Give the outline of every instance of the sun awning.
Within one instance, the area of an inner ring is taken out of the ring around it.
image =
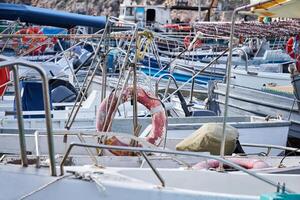
[[[251,11],[253,13],[261,16],[276,17],[295,18],[300,18],[300,14],[299,9],[300,11],[300,1],[298,0],[275,0],[267,2],[265,1],[267,0],[251,0],[251,3],[257,3],[261,2],[262,4],[259,5],[252,8]],[[262,3],[265,2],[267,3]]]

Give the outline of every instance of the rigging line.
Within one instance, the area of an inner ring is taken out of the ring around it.
[[[72,174],[64,176],[62,176],[55,179],[51,181],[31,192],[27,194],[26,194],[20,198],[18,199],[21,200],[25,199],[33,195],[38,192],[42,191],[43,190],[49,186],[65,178],[72,176]]]
[[[288,122],[289,120],[290,122],[290,120],[294,107],[296,100],[297,102],[296,97],[294,97],[294,100],[291,108],[289,112]]]

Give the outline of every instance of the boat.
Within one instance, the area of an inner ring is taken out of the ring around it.
[[[223,145],[220,146],[220,156],[214,156],[207,153],[178,151],[170,150],[155,144],[144,142],[142,146],[131,147],[127,146],[113,146],[101,143],[101,136],[111,136],[118,133],[110,132],[109,127],[105,132],[92,130],[97,138],[92,144],[84,141],[89,137],[80,137],[80,130],[75,130],[74,134],[81,141],[68,144],[68,135],[71,131],[61,130],[60,142],[64,139],[58,146],[64,149],[64,153],[60,161],[55,155],[59,151],[55,151],[56,145],[53,133],[59,134],[58,130],[53,131],[54,124],[51,117],[49,91],[47,77],[45,71],[34,63],[18,59],[0,62],[0,67],[11,67],[14,75],[16,102],[16,116],[18,120],[18,135],[20,143],[20,153],[17,159],[6,155],[2,156],[0,161],[0,184],[5,198],[16,199],[64,199],[68,198],[77,199],[87,198],[92,199],[115,199],[119,198],[132,199],[195,199],[223,199],[221,200],[272,198],[299,198],[300,189],[299,168],[298,158],[286,159],[286,156],[276,157],[273,161],[272,157],[253,157],[249,155],[245,158],[251,165],[258,161],[266,164],[263,168],[255,169],[247,169],[234,162],[234,157],[241,161],[243,157],[224,156]],[[41,75],[42,79],[45,119],[43,119],[48,150],[45,162],[40,163],[39,155],[39,134],[35,134],[38,138],[34,144],[35,154],[31,157],[27,155],[26,140],[30,135],[25,135],[25,129],[20,96],[16,64],[20,64],[37,70]],[[132,90],[137,91],[136,71],[137,57],[133,56],[133,62],[130,66],[129,73],[121,72],[125,78],[115,85],[118,101],[123,95],[126,88],[126,84],[132,74]],[[123,156],[108,156],[107,160],[114,160],[115,166],[105,166],[98,163],[93,152],[98,152],[99,158],[103,149],[111,153],[122,151],[136,153],[139,159],[129,159]],[[142,142],[143,138],[137,138],[140,127],[137,120],[137,96],[132,95],[133,103],[133,130],[134,134],[129,138]],[[74,165],[70,156],[81,157],[74,152],[75,148],[86,151],[93,163],[87,166],[85,161],[78,162]],[[270,120],[254,128],[268,128],[274,126],[282,134],[283,130],[277,128],[281,126],[286,129],[290,122],[268,119]],[[288,148],[283,146],[263,144],[245,144],[245,146],[256,148],[276,149],[281,151],[290,150],[298,153],[298,148]],[[193,117],[186,117],[174,125],[175,131],[179,133],[180,122],[187,119],[187,125],[192,130],[200,124],[190,124],[190,122],[198,119]],[[208,164],[211,160],[219,162],[219,169],[209,170],[205,168],[196,168],[203,162]],[[158,157],[153,157],[162,167],[156,167],[151,160],[153,154]],[[224,118],[218,120],[224,121],[225,126],[230,119],[225,113]],[[261,4],[261,3],[236,9],[235,12]],[[124,123],[127,127],[130,120],[120,119]],[[163,158],[166,154],[170,158],[166,163]],[[170,161],[178,163],[166,167]],[[123,70],[128,63],[126,58],[124,64]],[[151,98],[158,102],[157,95]],[[248,128],[245,124],[237,123],[236,126],[241,125]],[[252,119],[258,122],[265,119]],[[13,192],[11,188],[19,188]],[[226,134],[225,138],[221,144],[225,144]],[[165,133],[166,139],[170,137]],[[151,120],[147,117],[144,121]],[[149,130],[144,130],[146,135]],[[181,157],[186,157],[182,162]],[[193,160],[187,159],[194,156]],[[182,167],[177,167],[179,162]],[[229,58],[233,55],[229,52]],[[231,167],[228,171],[225,167]],[[163,112],[160,108],[159,113]]]

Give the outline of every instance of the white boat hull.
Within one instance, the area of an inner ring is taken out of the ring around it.
[[[24,199],[65,200],[65,199],[80,200],[85,199],[94,200],[98,199],[111,200],[115,200],[119,199],[126,200],[155,200],[159,199],[170,200],[192,200],[196,199],[201,200],[258,200],[261,194],[270,193],[274,193],[276,188],[250,176],[238,172],[228,173],[221,173],[213,171],[199,170],[167,169],[159,169],[159,172],[164,179],[166,186],[162,187],[150,169],[109,168],[105,169],[86,166],[82,167],[70,167],[66,170],[73,172],[78,175],[67,174],[65,177],[49,177],[47,169],[37,169],[33,167],[25,168],[9,165],[0,165],[0,172],[1,200]],[[300,193],[300,179],[299,175],[268,174],[260,174],[265,178],[277,182],[285,183],[287,188]]]

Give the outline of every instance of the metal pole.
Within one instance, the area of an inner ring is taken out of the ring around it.
[[[73,106],[69,117],[66,122],[65,128],[69,130],[71,128],[72,124],[76,117],[77,113],[79,110],[80,109],[75,106],[81,107],[81,103],[78,104],[80,105],[76,105],[78,101],[80,101],[82,102],[85,97],[85,93],[87,92],[88,88],[84,88],[88,82],[89,73],[92,71],[92,68],[95,64],[97,57],[98,54],[101,48],[101,45],[102,43],[107,30],[108,24],[106,24],[106,25],[103,32],[102,37],[101,37],[94,54],[94,57],[88,69],[87,73],[85,77],[81,88],[79,94],[82,94],[83,92],[83,96],[77,95],[76,99]],[[97,69],[99,63],[96,63],[95,70]],[[89,82],[92,82],[93,78],[91,78],[91,80]],[[99,60],[98,62],[100,62]]]
[[[108,37],[108,33],[110,38],[111,29],[111,25],[110,22],[107,17],[106,19],[107,27],[108,30],[104,32],[103,37],[105,52],[105,57],[103,53],[102,75],[102,80],[101,97],[101,102],[105,99],[106,95],[107,76],[107,70],[106,59],[109,52],[110,39]]]
[[[132,63],[133,77],[133,118],[134,136],[138,137],[139,133],[137,129],[138,127],[138,121],[137,117],[138,113],[137,102],[137,80],[136,67],[136,63],[137,59],[136,58],[133,64]]]
[[[107,71],[106,60],[107,54],[104,55],[103,53],[102,57],[103,55],[102,60],[103,62],[101,66],[102,77],[102,81],[101,85],[102,83],[101,92],[101,102],[105,99],[106,95],[107,79]],[[90,83],[91,81],[92,83],[93,78],[92,76]]]
[[[164,180],[158,171],[152,164],[146,155],[145,152],[140,152],[144,158],[146,162],[147,162],[149,166],[152,170],[161,183],[162,187],[165,187],[165,182]]]
[[[201,0],[197,0],[199,1],[198,7],[199,21],[201,20],[201,2],[202,4]]]
[[[90,86],[96,74],[97,70],[101,64],[101,61],[99,61],[96,65],[91,75],[91,79],[88,82],[84,91],[83,90],[83,86],[80,91],[81,93],[82,91],[82,95],[79,101],[75,101],[75,104],[74,104],[69,117],[67,122],[65,126],[66,129],[69,130],[74,122],[76,117],[83,102],[84,98],[87,93]],[[79,93],[78,96],[80,96]],[[76,103],[78,102],[78,104]]]
[[[52,176],[56,176],[55,156],[53,136],[52,133],[53,132],[52,127],[52,123],[50,101],[49,88],[48,79],[46,74],[45,71],[37,66],[32,65],[40,74],[42,79],[43,85],[42,83],[43,89],[43,96],[45,115],[46,120],[47,136],[48,148],[50,163],[50,172]]]
[[[14,82],[15,97],[16,103],[16,110],[18,123],[19,137],[19,141],[21,157],[21,162],[23,167],[27,167],[28,165],[28,161],[26,151],[26,144],[24,126],[24,122],[23,118],[22,105],[20,91],[20,87],[19,78],[18,69],[16,66],[12,65],[11,67],[13,72]],[[7,67],[8,65],[0,63],[0,68]],[[0,58],[0,60],[5,60],[2,58]]]
[[[239,51],[243,53],[245,57],[245,69],[247,73],[248,71],[248,62],[249,58],[248,55],[244,49],[240,48],[235,48],[231,51]]]
[[[3,66],[22,65],[31,68],[35,69],[40,75],[42,79],[43,95],[45,113],[46,123],[47,136],[50,165],[50,173],[52,176],[56,176],[55,160],[54,153],[54,145],[52,131],[52,123],[50,105],[49,87],[48,80],[46,73],[43,69],[34,63],[19,59],[14,60],[10,61],[5,61],[0,64]]]
[[[104,56],[103,54],[103,62],[101,70],[102,70],[102,81],[101,96],[101,102],[105,99],[106,95],[107,79],[107,72],[106,59],[106,55]],[[93,79],[94,78],[91,78],[91,82]]]
[[[190,102],[188,103],[192,103],[193,99],[194,87],[195,83],[195,79],[194,75],[197,73],[195,71],[187,67],[181,66],[174,66],[172,70],[171,68],[171,74],[173,74],[176,68],[182,69],[184,70],[192,73],[192,77],[194,77],[192,80],[191,86],[190,97]]]
[[[18,124],[19,134],[19,138],[21,157],[21,162],[23,167],[27,167],[28,165],[28,161],[26,151],[26,143],[25,138],[24,123],[22,109],[22,104],[21,100],[19,79],[18,68],[15,66],[11,66],[13,72],[14,80],[14,84],[16,103],[16,108]],[[2,56],[1,55],[0,60],[4,61],[7,60],[6,57]],[[6,67],[5,63],[4,65],[0,64],[0,68],[5,67]]]
[[[24,123],[22,109],[22,104],[20,90],[19,76],[18,69],[16,66],[12,66],[14,80],[14,84],[16,103],[16,108],[18,123],[19,135],[19,139],[21,154],[21,160],[23,168],[28,166],[28,162],[26,150],[26,143],[25,136]]]
[[[134,37],[132,37],[128,46],[127,53],[126,51],[125,57],[123,63],[121,67],[121,71],[123,69],[125,74],[125,68],[128,63],[130,52],[131,51],[134,40]],[[132,70],[132,68],[129,68],[127,77],[126,77],[120,92],[120,94],[122,94],[125,88],[130,77],[130,74]],[[107,121],[108,118],[106,118],[104,122],[103,130],[101,131],[105,131],[109,130],[112,124],[112,121],[108,122]],[[117,95],[119,85],[121,80],[121,73],[120,71],[120,76],[117,84],[116,85],[116,90],[112,97],[112,99],[115,98],[116,93]],[[119,105],[121,99],[121,95],[119,95],[117,101],[116,105]],[[134,34],[136,34],[138,33],[138,29],[136,25],[134,28]],[[115,113],[117,109],[117,108],[113,111],[112,115],[113,117]],[[108,109],[108,112],[110,112],[112,108],[111,105]],[[107,127],[106,128],[107,123],[109,123]]]
[[[221,143],[220,154],[220,155],[223,159],[225,155],[226,131],[226,126],[228,111],[229,90],[230,86],[230,82],[231,78],[230,79],[231,73],[232,56],[233,50],[233,42],[234,26],[237,10],[234,10],[233,14],[232,15],[232,21],[230,38],[229,47],[229,52],[227,65],[227,69],[226,80],[227,84],[225,98],[225,102],[224,115],[222,127],[222,135],[223,135]],[[220,170],[224,170],[223,163],[220,163],[220,167],[219,168]]]
[[[117,110],[117,106],[120,104],[122,95],[121,95],[124,91],[130,77],[131,71],[132,73],[132,68],[129,68],[128,73],[125,79],[121,89],[120,91],[120,95],[118,96],[116,106],[113,111],[112,116],[114,116]],[[103,130],[101,131],[106,132],[109,130],[110,130],[112,124],[112,120],[107,122],[108,118],[106,118],[104,123]],[[110,106],[108,110],[109,113],[113,108],[111,107],[113,106]],[[115,96],[118,91],[119,90],[116,90],[113,96],[114,98]],[[108,123],[108,125],[106,124]],[[106,126],[107,125],[107,128]]]
[[[239,11],[244,10],[250,9],[252,7],[263,4],[264,3],[270,2],[273,0],[267,0],[267,1],[251,4],[237,8],[233,11],[231,22],[230,40],[229,43],[229,52],[227,65],[226,84],[225,102],[224,109],[224,115],[222,127],[222,133],[223,135],[221,144],[220,155],[223,159],[224,157],[225,152],[226,134],[226,127],[228,112],[229,94],[230,90],[231,72],[232,56],[233,52],[234,32],[236,16],[237,15]],[[221,162],[220,165],[219,170],[224,170],[223,165]]]
[[[73,77],[72,81],[72,83],[74,78],[75,80],[75,86],[76,84],[79,88],[80,86],[79,82],[75,73],[72,65],[71,64],[69,59],[68,59],[62,46],[60,40],[57,40],[57,44],[58,44],[62,52],[64,52],[62,55],[65,60],[66,60],[68,67],[69,68],[71,72]],[[81,94],[82,96],[82,93]]]

